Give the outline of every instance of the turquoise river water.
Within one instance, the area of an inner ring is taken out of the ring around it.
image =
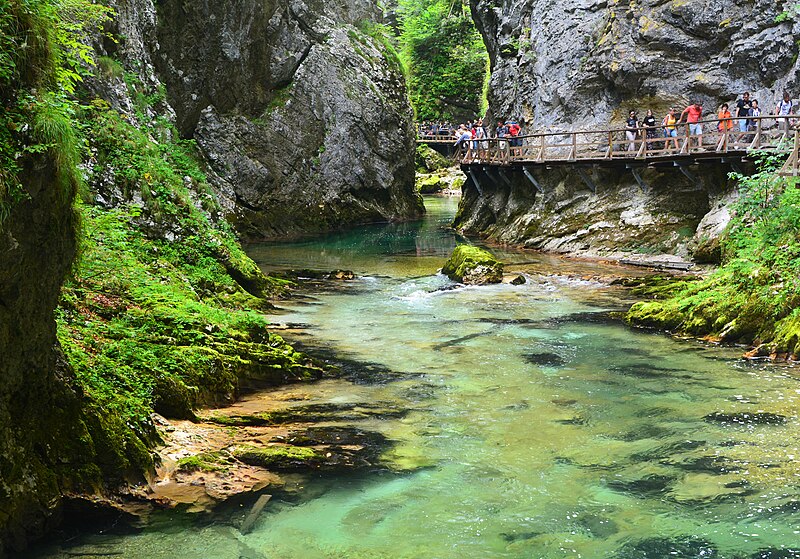
[[[252,532],[244,536],[229,522],[168,515],[137,534],[89,536],[41,555],[48,558],[116,556],[133,559],[265,559],[392,558],[402,559],[701,558],[757,558],[800,557],[800,372],[792,367],[741,360],[741,352],[629,329],[605,313],[626,307],[625,292],[588,278],[626,272],[618,268],[510,251],[497,251],[513,271],[526,274],[528,284],[458,288],[436,273],[458,240],[446,227],[456,210],[456,199],[430,198],[427,218],[421,223],[375,226],[318,239],[252,247],[252,256],[267,268],[352,269],[358,278],[333,288],[324,286],[309,300],[290,302],[278,321],[301,325],[309,338],[353,359],[375,363],[404,374],[396,381],[368,385],[326,380],[313,390],[333,402],[380,401],[412,410],[401,419],[364,421],[363,426],[382,432],[396,443],[386,458],[407,471],[309,480],[303,499],[271,501]]]

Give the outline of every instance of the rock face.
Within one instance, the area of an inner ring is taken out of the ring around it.
[[[685,257],[722,230],[730,217],[718,206],[726,199],[724,192],[729,189],[726,166],[709,164],[695,175],[696,183],[675,169],[649,169],[641,173],[645,188],[640,187],[627,170],[601,169],[592,172],[589,177],[597,188],[594,193],[575,171],[566,167],[549,169],[534,166],[530,171],[541,187],[542,193],[522,174],[508,174],[509,183],[494,180],[482,173],[475,174],[481,187],[479,192],[472,179],[467,181],[455,226],[466,232],[485,235],[499,241],[552,252],[578,254],[597,257],[623,257],[635,252],[638,256],[667,254]],[[716,220],[705,216],[713,211]]]
[[[350,2],[251,0],[234,3],[187,3],[180,0],[160,1],[154,39],[145,37],[142,44],[151,54],[158,78],[165,84],[169,103],[174,109],[182,136],[194,138],[215,176],[210,177],[244,233],[255,238],[325,230],[362,222],[406,219],[420,215],[424,208],[414,190],[414,142],[413,119],[399,62],[392,49],[386,46],[375,23],[383,18],[377,2],[365,0]],[[149,10],[135,10],[134,17]],[[145,0],[126,0],[135,5]]]
[[[793,6],[759,1],[752,4],[700,0],[624,2],[600,0],[574,0],[554,3],[543,0],[471,0],[472,14],[489,50],[492,71],[489,94],[489,119],[515,117],[524,123],[523,132],[603,128],[620,125],[629,108],[640,110],[653,109],[658,120],[673,105],[680,110],[696,98],[709,114],[747,89],[761,102],[763,112],[771,111],[785,88],[797,96],[798,48],[794,38],[800,30],[800,21]],[[691,255],[710,263],[721,257],[716,239],[728,222],[731,182],[726,179],[730,168],[702,164],[691,169],[698,183],[671,169],[645,171],[644,181],[648,188],[644,192],[628,170],[594,170],[595,196],[577,173],[557,168],[535,172],[544,192],[537,194],[532,184],[518,175],[509,187],[482,175],[483,198],[469,181],[458,221],[460,228],[504,241],[552,251],[617,256],[633,252]],[[777,17],[786,9],[790,17]]]
[[[571,0],[563,3],[544,0],[471,0],[473,17],[488,46],[492,70],[489,95],[491,115],[521,118],[530,130],[584,128],[621,120],[630,106],[642,110],[653,108],[657,115],[673,104],[682,108],[690,99],[698,98],[707,111],[715,111],[719,103],[733,99],[747,89],[752,92],[766,112],[772,110],[785,87],[797,97],[798,47],[794,39],[800,31],[800,21],[791,3],[778,3],[761,0],[751,3],[701,0],[620,2],[616,0]],[[777,17],[788,9],[790,17]]]
[[[454,280],[469,285],[479,285],[502,283],[504,266],[488,251],[470,245],[458,245],[442,269],[442,273]]]
[[[21,179],[29,199],[19,203],[0,227],[0,385],[0,531],[0,556],[22,548],[30,535],[40,535],[47,527],[47,515],[52,515],[56,499],[64,492],[80,489],[74,485],[81,479],[90,483],[99,480],[99,472],[90,465],[94,455],[94,449],[81,416],[79,397],[71,387],[71,371],[63,366],[60,352],[56,347],[56,332],[53,311],[58,301],[61,283],[75,255],[75,228],[70,197],[60,193],[55,165],[50,158],[42,158],[28,166]]]

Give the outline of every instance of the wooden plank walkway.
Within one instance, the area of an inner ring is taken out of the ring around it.
[[[544,133],[518,136],[513,146],[510,138],[464,142],[456,155],[456,160],[465,166],[500,167],[525,167],[533,165],[608,166],[638,167],[645,166],[683,166],[706,160],[726,160],[734,162],[753,158],[756,153],[771,153],[788,157],[780,173],[785,176],[800,177],[800,128],[796,125],[790,127],[772,116],[749,117],[754,124],[753,131],[740,133],[737,119],[730,119],[732,127],[722,132],[718,130],[719,119],[701,121],[705,133],[701,135],[691,135],[688,124],[677,125],[678,138],[664,138],[661,125],[650,130],[651,137],[647,136],[647,129],[639,129],[634,140],[626,138],[627,129],[587,130]],[[456,143],[452,140],[419,139],[419,143]],[[788,115],[790,122],[798,122],[800,115]]]

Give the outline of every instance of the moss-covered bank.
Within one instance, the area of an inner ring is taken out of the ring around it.
[[[769,157],[763,157],[758,174],[748,177],[738,176],[741,198],[734,208],[734,217],[721,243],[723,262],[717,270],[701,281],[679,282],[660,294],[652,294],[659,299],[635,304],[625,318],[630,324],[707,338],[714,341],[743,343],[753,347],[749,355],[796,358],[800,352],[800,223],[800,194],[796,179],[786,179],[777,175],[776,168],[779,162]]]
[[[151,418],[154,411],[173,417],[192,417],[197,406],[229,402],[248,384],[285,382],[319,377],[321,369],[267,329],[269,299],[280,295],[290,282],[265,277],[242,250],[232,230],[224,220],[190,142],[181,140],[170,120],[153,108],[164,98],[164,91],[148,91],[132,73],[119,80],[121,65],[108,61],[113,77],[91,67],[91,48],[83,42],[107,18],[108,9],[87,0],[13,0],[0,4],[0,354],[0,556],[19,550],[57,524],[64,495],[108,495],[145,479],[154,467],[153,448],[160,442]],[[115,109],[84,84],[112,78],[126,88],[116,106],[134,108],[129,112]]]

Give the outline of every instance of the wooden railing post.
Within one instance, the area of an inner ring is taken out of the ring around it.
[[[636,158],[639,158],[646,157],[646,136],[642,135],[643,130],[639,130],[638,135],[642,138],[641,141],[642,142],[636,155]]]
[[[571,152],[569,157],[570,161],[575,161],[577,157],[577,132],[573,132],[571,135],[572,143]]]
[[[540,137],[540,147],[539,154],[537,158],[538,161],[543,162],[544,162],[545,158],[546,142],[546,138],[544,134],[543,133]]]
[[[687,122],[686,127],[686,133],[684,142],[681,151],[680,149],[680,154],[687,154],[690,152],[691,136],[691,131]]]
[[[613,159],[613,131],[609,131],[608,134],[608,143],[607,158],[609,159]]]
[[[761,145],[762,128],[762,124],[763,120],[759,117],[757,120],[757,127],[756,136],[754,140],[755,145],[754,149],[759,149]]]

